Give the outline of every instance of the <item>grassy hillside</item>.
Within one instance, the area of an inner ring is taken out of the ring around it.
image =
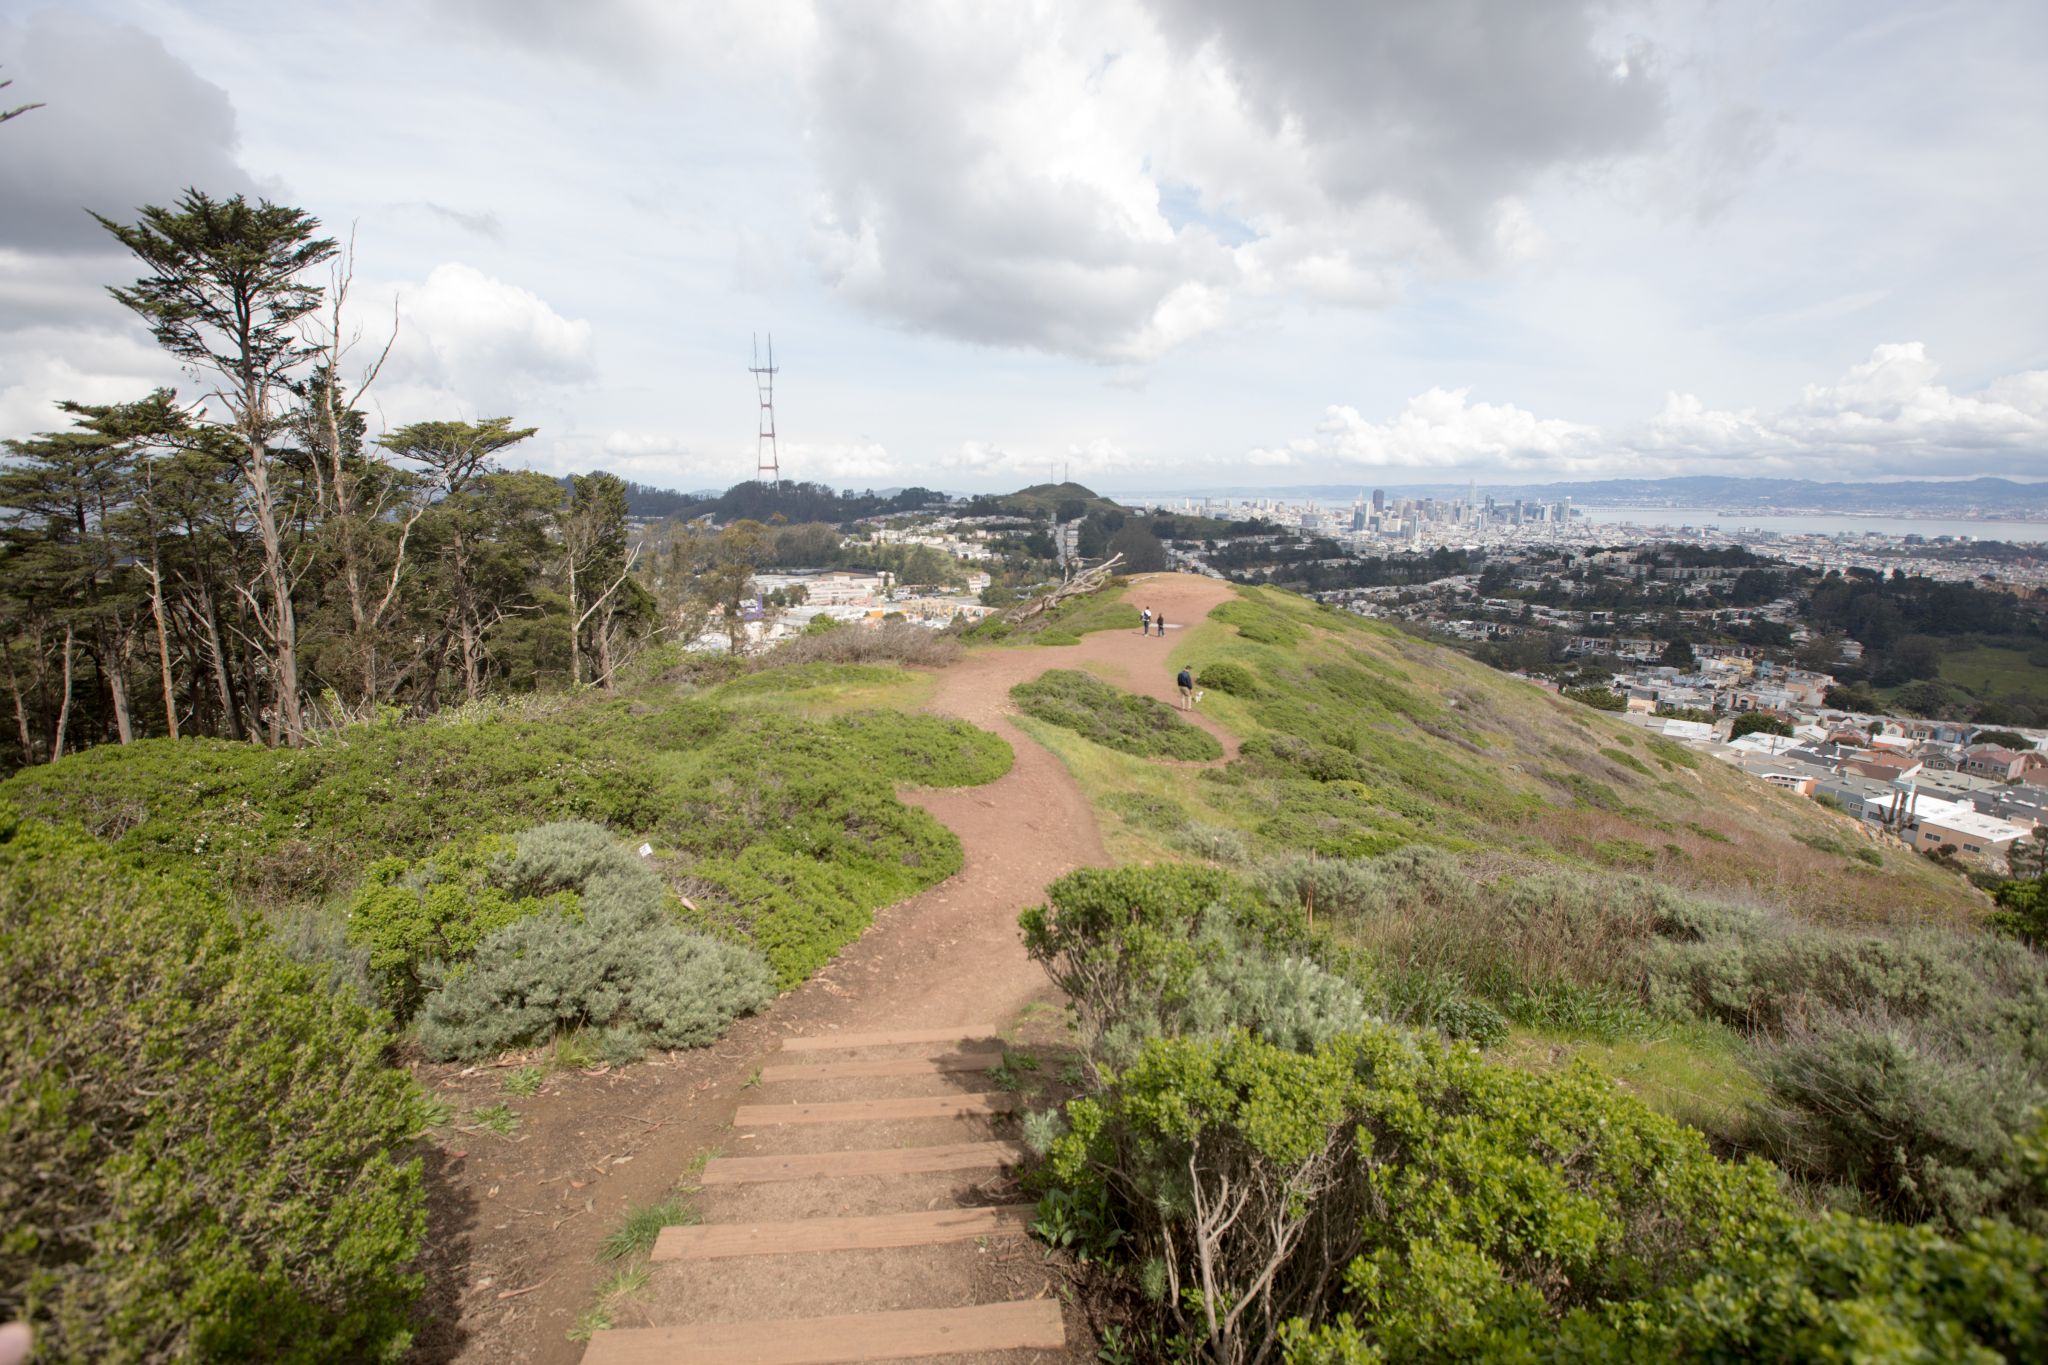
[[[1027,946],[1068,996],[1089,1063],[1087,1094],[1025,1126],[1039,1151],[1040,1229],[1111,1263],[1092,1287],[1132,1356],[1257,1360],[1276,1337],[1301,1361],[2040,1358],[2048,1328],[2048,957],[1984,929],[1984,898],[1951,872],[1866,842],[1842,817],[1450,653],[1279,592],[1246,589],[1215,609],[1158,667],[1191,666],[1208,692],[1203,708],[1241,741],[1236,760],[1198,772],[1029,716],[1019,723],[1062,757],[1099,805],[1118,868],[1072,873],[1022,919]]]
[[[1848,924],[1974,918],[1983,900],[1956,877],[1906,853],[1884,850],[1873,863],[1851,821],[1611,718],[1386,627],[1272,589],[1247,589],[1181,637],[1158,667],[1168,676],[1186,664],[1207,692],[1201,708],[1245,741],[1242,760],[1188,782],[1185,774],[1086,743],[1064,731],[1033,731],[1062,756],[1103,810],[1111,850],[1131,860],[1199,856],[1233,867],[1291,851],[1357,858],[1415,843],[1484,856],[1501,871],[1552,866],[1642,874],[1668,885],[1770,900],[1822,921]]]

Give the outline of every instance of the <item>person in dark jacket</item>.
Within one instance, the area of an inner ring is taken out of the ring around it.
[[[1189,668],[1184,667],[1179,672],[1177,680],[1181,698],[1181,710],[1191,710],[1194,702],[1194,678]]]

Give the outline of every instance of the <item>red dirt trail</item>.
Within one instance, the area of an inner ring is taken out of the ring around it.
[[[474,1130],[429,1160],[433,1196],[431,1326],[414,1349],[417,1361],[573,1365],[585,1350],[565,1336],[612,1268],[596,1262],[597,1247],[630,1208],[661,1201],[706,1150],[744,1156],[760,1148],[730,1127],[735,1104],[772,1102],[779,1097],[745,1085],[787,1037],[1006,1022],[1052,988],[1022,949],[1016,919],[1058,875],[1108,862],[1093,811],[1062,763],[1013,725],[1009,688],[1051,669],[1087,665],[1129,690],[1173,703],[1177,692],[1165,659],[1182,627],[1198,623],[1230,593],[1221,582],[1179,574],[1137,578],[1124,600],[1166,615],[1168,639],[1121,631],[1091,633],[1076,646],[982,649],[940,672],[928,708],[1003,736],[1016,754],[1011,772],[984,787],[918,790],[904,795],[953,830],[965,852],[961,872],[914,898],[877,912],[873,927],[822,971],[708,1048],[599,1075],[556,1076],[541,1094],[515,1104],[523,1123],[510,1139]],[[973,1243],[925,1250],[901,1263],[927,1296],[944,1299],[954,1282],[987,1281],[993,1259]],[[459,1112],[498,1101],[502,1070],[486,1068],[444,1084],[439,1091]],[[810,1269],[775,1265],[778,1297],[806,1295],[790,1275],[875,1276],[875,1268],[814,1256]],[[1189,717],[1235,752],[1236,742],[1198,712]],[[817,1285],[819,1303],[845,1296],[849,1285]]]

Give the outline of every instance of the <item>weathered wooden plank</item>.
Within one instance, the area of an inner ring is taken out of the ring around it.
[[[747,1256],[885,1249],[977,1240],[984,1237],[1025,1235],[1035,1215],[1035,1204],[1006,1205],[775,1222],[672,1226],[661,1230],[649,1259],[656,1262],[705,1260]]]
[[[1050,1299],[944,1309],[925,1309],[758,1322],[600,1331],[593,1335],[582,1365],[842,1365],[849,1362],[1014,1350],[1060,1350],[1066,1343],[1060,1306]]]
[[[907,1029],[865,1033],[809,1035],[784,1038],[782,1045],[784,1051],[808,1051],[928,1043],[987,1043],[996,1041],[997,1025],[979,1023],[945,1028]]]
[[[1020,1107],[1018,1094],[1002,1092],[981,1092],[950,1095],[855,1101],[751,1105],[737,1106],[733,1122],[737,1128],[764,1124],[881,1121],[979,1116],[1013,1112]]]
[[[703,1185],[761,1183],[806,1178],[912,1174],[1020,1165],[1027,1157],[1027,1149],[1018,1142],[990,1141],[883,1150],[712,1159],[698,1178]]]
[[[1006,1056],[1001,1050],[987,1051],[952,1051],[924,1057],[887,1058],[811,1064],[772,1065],[761,1068],[760,1078],[763,1083],[799,1081],[897,1077],[995,1070]]]

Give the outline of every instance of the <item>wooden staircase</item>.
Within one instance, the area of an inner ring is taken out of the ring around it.
[[[1001,1128],[1018,1105],[1016,1095],[983,1087],[1004,1056],[993,1026],[786,1038],[787,1062],[762,1068],[763,1100],[736,1109],[733,1142],[745,1152],[711,1159],[700,1176],[708,1222],[664,1229],[652,1254],[648,1316],[659,1325],[597,1331],[583,1356],[584,1365],[832,1365],[837,1362],[945,1357],[1002,1362],[1068,1358],[1060,1300],[1046,1275],[1036,1297],[990,1297],[975,1259],[1026,1236],[1034,1211],[1028,1202],[987,1203],[987,1186],[1023,1157],[1023,1148]]]

